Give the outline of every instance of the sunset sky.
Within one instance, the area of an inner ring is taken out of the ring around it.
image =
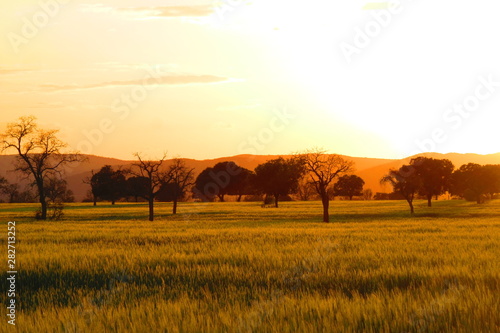
[[[165,151],[170,155],[201,159],[244,154],[285,154],[313,147],[322,147],[333,153],[355,156],[400,158],[424,151],[490,153],[500,152],[500,26],[498,1],[430,1],[422,0],[387,2],[317,0],[302,1],[280,0],[161,1],[147,0],[61,0],[2,1],[0,27],[0,124],[1,128],[23,115],[35,115],[43,127],[60,129],[60,136],[73,148],[89,154],[130,159],[135,151],[158,157]]]

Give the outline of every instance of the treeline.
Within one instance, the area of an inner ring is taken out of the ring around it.
[[[15,203],[33,203],[38,201],[38,194],[33,189],[33,185],[28,185],[24,188],[20,187],[19,183],[9,183],[6,178],[0,176],[0,202]],[[47,178],[44,184],[44,192],[49,203],[71,203],[76,201],[72,190],[68,189],[66,180],[60,177],[57,176],[53,177]]]
[[[248,170],[231,161],[218,163],[205,169],[195,178],[193,169],[188,168],[183,160],[176,158],[169,165],[165,165],[165,156],[157,161],[145,161],[137,154],[138,163],[133,164],[131,168],[115,170],[107,164],[85,181],[92,187],[89,194],[95,206],[99,200],[106,200],[114,203],[119,200],[136,200],[142,199],[149,202],[149,220],[154,221],[154,201],[173,201],[173,215],[177,210],[177,201],[192,200],[205,202],[224,201],[228,195],[236,196],[239,202],[244,196],[248,200],[264,200],[263,206],[272,205],[278,208],[280,200],[288,200],[292,194],[308,199],[314,191],[323,204],[323,218],[325,222],[329,221],[328,207],[332,196],[339,195],[351,198],[363,194],[364,181],[357,176],[348,173],[353,172],[353,163],[337,155],[330,155],[318,150],[312,150],[288,158],[280,157],[258,165],[254,170]]]
[[[243,199],[264,200],[263,206],[273,205],[278,208],[280,200],[296,199],[301,200],[318,199],[322,202],[324,222],[329,222],[329,203],[336,196],[351,198],[358,196],[368,200],[373,197],[370,189],[363,190],[364,180],[354,174],[354,164],[340,156],[317,149],[312,149],[287,158],[279,157],[258,165],[254,170],[248,170],[231,161],[219,163],[204,170],[195,177],[194,169],[188,167],[179,157],[166,164],[166,155],[157,160],[146,160],[138,153],[134,154],[137,160],[130,168],[115,170],[108,164],[84,181],[90,185],[90,200],[96,205],[99,200],[108,200],[114,203],[119,200],[144,200],[148,202],[150,222],[154,220],[154,202],[159,201],[173,201],[173,215],[177,210],[177,201],[192,200],[211,202],[216,200],[223,201],[227,195],[237,196],[237,202]],[[74,201],[73,193],[68,189],[62,171],[65,165],[85,161],[85,157],[76,152],[62,152],[67,145],[57,138],[57,131],[38,129],[35,117],[22,117],[16,122],[8,124],[5,132],[0,135],[0,147],[2,151],[13,150],[19,155],[13,169],[31,181],[29,189],[20,189],[18,184],[10,184],[0,176],[0,193],[7,202],[24,202],[39,201],[40,209],[35,216],[40,219],[62,216],[62,203]],[[456,170],[450,160],[419,157],[398,169],[390,170],[380,181],[392,185],[394,191],[388,198],[404,198],[410,206],[410,213],[414,213],[413,200],[419,196],[426,198],[430,207],[433,199],[445,193],[481,203],[500,192],[500,165],[481,165],[469,163]],[[376,193],[375,199],[385,199],[385,194]],[[52,215],[47,216],[48,208],[53,208]]]
[[[205,169],[194,179],[193,170],[189,169],[179,160],[172,162],[190,177],[179,178],[184,181],[180,183],[167,175],[163,179],[170,179],[159,188],[155,201],[174,201],[174,214],[178,201],[192,200],[206,202],[225,201],[228,196],[234,196],[237,201],[263,201],[263,207],[278,206],[281,200],[321,200],[323,204],[323,218],[326,223],[329,219],[328,208],[330,200],[338,196],[351,200],[356,197],[366,200],[406,200],[410,207],[410,213],[414,214],[414,200],[418,198],[426,199],[428,206],[432,207],[432,200],[444,194],[481,203],[500,192],[500,165],[481,165],[470,163],[456,169],[450,160],[421,157],[412,159],[410,163],[398,169],[391,170],[381,179],[381,183],[390,183],[393,188],[393,193],[377,193],[373,197],[372,190],[363,188],[365,181],[353,173],[353,164],[337,155],[326,154],[322,151],[314,150],[287,158],[281,157],[262,163],[253,170],[249,170],[231,161],[221,162]],[[114,171],[110,166],[106,166],[93,176],[92,189],[93,197],[114,202],[120,198],[128,200],[132,197],[143,197],[147,187],[147,179],[142,180],[136,176],[125,179],[121,170]],[[120,179],[115,185],[108,185],[114,179]],[[99,196],[99,188],[103,188],[106,193]],[[117,189],[122,189],[121,195],[117,195]],[[169,170],[176,169],[171,166]]]
[[[500,193],[500,165],[481,165],[473,163],[466,164],[455,170],[453,163],[447,159],[438,159],[423,157],[418,157],[411,160],[409,164],[401,166],[399,169],[392,169],[381,179],[381,183],[388,183],[393,186],[394,193],[388,196],[403,198],[408,202],[411,214],[414,214],[414,208],[413,201],[417,196],[421,196],[427,199],[428,206],[431,207],[433,198],[437,198],[444,193],[471,201],[475,201],[479,204],[484,203],[488,199],[492,198],[495,194]]]

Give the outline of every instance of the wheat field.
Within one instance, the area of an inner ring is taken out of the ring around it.
[[[284,202],[280,208],[261,208],[259,203],[181,203],[177,216],[170,215],[171,203],[156,204],[157,220],[146,222],[147,207],[143,204],[120,203],[116,205],[69,204],[62,221],[37,222],[32,219],[36,204],[0,204],[0,216],[4,223],[13,220],[17,221],[16,238],[19,307],[16,326],[18,332],[492,332],[500,331],[500,261],[500,200],[480,205],[459,201],[438,201],[429,209],[423,201],[416,204],[416,216],[410,217],[405,201],[333,201],[331,207],[332,223],[321,223],[321,204],[317,202]],[[7,231],[5,226],[1,243],[6,248]],[[3,317],[2,331],[11,331]],[[6,304],[6,293],[2,293],[2,303]],[[2,281],[9,276],[3,270]]]

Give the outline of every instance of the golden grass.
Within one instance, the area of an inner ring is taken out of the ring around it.
[[[320,223],[320,202],[290,202],[277,209],[262,209],[258,203],[181,203],[179,216],[170,216],[170,204],[157,204],[158,220],[152,223],[146,221],[147,208],[141,204],[102,205],[94,208],[84,204],[69,205],[64,222],[35,222],[30,218],[34,205],[0,205],[2,220],[17,220],[18,300],[21,304],[17,326],[19,332],[383,332],[492,332],[500,330],[499,269],[500,200],[480,206],[460,201],[437,202],[433,208],[425,208],[423,202],[417,203],[417,216],[410,217],[404,202],[336,202],[331,203],[332,224]],[[6,230],[1,242],[5,249]],[[6,296],[3,292],[1,298],[5,305]]]

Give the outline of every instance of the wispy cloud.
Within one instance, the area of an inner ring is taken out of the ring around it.
[[[114,11],[114,8],[103,4],[80,4],[79,7],[80,11],[84,12],[97,13],[109,13]]]
[[[176,18],[199,17],[204,17],[212,15],[215,9],[212,5],[196,5],[174,6],[148,7],[136,7],[116,8],[101,4],[83,4],[79,6],[82,12],[95,13],[115,13],[123,15],[129,18],[136,19],[161,18]]]
[[[0,75],[9,75],[21,73],[28,72],[32,70],[26,69],[22,69],[4,68],[0,68]]]
[[[155,18],[171,18],[194,17],[204,17],[213,14],[214,10],[212,6],[208,5],[201,5],[197,6],[177,6],[155,7],[146,7],[124,8],[119,8],[118,12],[126,14],[146,18],[144,17]]]
[[[164,76],[153,79],[144,80],[143,79],[116,81],[112,81],[83,85],[62,85],[46,84],[39,86],[45,91],[57,91],[78,90],[82,90],[104,88],[126,86],[145,85],[180,85],[203,84],[211,84],[229,82],[235,81],[235,80],[228,78],[209,75],[172,75],[168,76]]]

